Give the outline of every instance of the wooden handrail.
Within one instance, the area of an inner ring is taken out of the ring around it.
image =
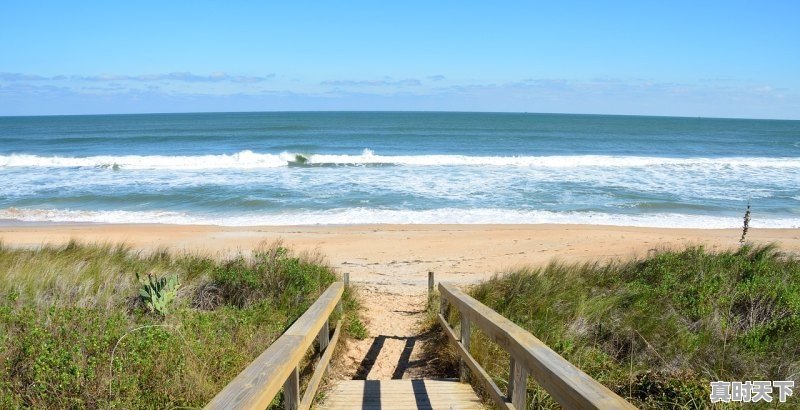
[[[524,329],[504,317],[451,285],[440,283],[439,288],[441,299],[439,319],[447,335],[456,345],[462,359],[462,381],[465,377],[464,368],[471,368],[477,379],[483,383],[492,398],[500,408],[513,409],[525,409],[526,403],[527,377],[532,376],[563,408],[590,409],[608,409],[613,408],[634,409],[634,406],[574,366]],[[507,394],[502,393],[486,373],[469,353],[469,339],[471,322],[479,327],[489,338],[507,351],[511,357],[509,384]],[[457,308],[461,316],[461,337],[457,337],[446,318],[448,303]]]
[[[204,407],[208,409],[265,409],[284,387],[284,402],[287,409],[309,408],[323,373],[326,369],[339,335],[341,320],[337,323],[333,338],[329,339],[329,319],[335,308],[341,308],[341,298],[344,291],[344,282],[334,282],[292,326],[237,376]],[[301,401],[299,391],[299,377],[298,368],[303,358],[315,339],[319,340],[322,355],[304,395]]]

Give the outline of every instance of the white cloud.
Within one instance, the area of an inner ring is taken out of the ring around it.
[[[434,110],[544,112],[773,118],[798,118],[800,96],[796,91],[763,83],[723,81],[672,82],[638,78],[632,79],[601,77],[585,80],[565,78],[530,78],[508,82],[439,83],[435,80],[445,75],[424,77],[425,82],[413,78],[397,79],[386,77],[375,80],[333,80],[320,82],[294,81],[273,75],[249,76],[218,72],[202,75],[186,72],[147,75],[43,76],[0,72],[0,115],[114,112],[151,112],[249,110]]]
[[[200,75],[189,72],[170,72],[172,73],[158,74],[126,75],[108,75],[74,76],[73,79],[84,81],[97,81],[101,82],[108,81],[124,81],[147,82],[163,82],[168,81],[205,83],[214,82],[251,83],[258,83],[268,81],[275,77],[274,73],[262,76],[231,75],[225,72],[216,72],[206,75]]]
[[[366,80],[330,80],[321,82],[320,85],[327,86],[404,86],[421,86],[422,84],[420,80],[416,79],[405,79],[399,80],[385,79],[383,80],[376,80],[372,81]]]
[[[260,76],[238,75],[234,75],[223,72],[214,72],[207,75],[194,74],[190,72],[173,72],[161,74],[145,74],[135,75],[113,74],[83,75],[68,75],[45,76],[29,74],[2,72],[0,75],[0,81],[7,82],[39,82],[67,80],[72,81],[99,82],[124,81],[135,82],[165,82],[169,81],[182,82],[212,83],[217,82],[246,83],[259,83],[268,81],[274,78],[275,74],[269,74]]]

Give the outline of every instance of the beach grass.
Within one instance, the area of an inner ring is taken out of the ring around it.
[[[46,246],[29,250],[0,246],[0,408],[200,408],[276,339],[338,277],[321,256],[313,253],[296,254],[279,243],[265,244],[250,252],[219,259],[195,253],[174,253],[163,249],[145,253],[117,244],[82,244],[72,241],[64,246]],[[148,273],[155,279],[177,274],[177,295],[161,313],[147,309],[139,295]],[[358,301],[346,290],[344,304],[349,328],[358,328]]]
[[[571,264],[553,262],[543,267],[527,267],[500,274],[470,289],[471,295],[532,333],[566,359],[603,384],[641,408],[710,408],[710,381],[787,380],[800,381],[800,259],[779,252],[778,247],[746,245],[736,250],[713,252],[700,247],[654,253],[645,258],[622,262]],[[470,351],[503,389],[507,388],[509,355],[479,331],[473,329]],[[531,379],[527,390],[531,408],[559,408],[549,395]],[[441,366],[453,368],[456,357],[448,348],[440,348]]]

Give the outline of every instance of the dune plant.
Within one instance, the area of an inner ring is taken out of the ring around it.
[[[750,203],[748,202],[746,210],[743,219],[742,235],[739,241],[741,246],[743,246],[746,242],[746,236],[748,232],[749,228],[749,224],[751,219],[750,214],[751,214],[750,209]]]
[[[180,284],[179,284],[177,275],[158,277],[152,273],[148,273],[146,279],[141,278],[137,271],[136,278],[141,284],[139,291],[139,296],[141,301],[149,312],[159,314],[163,316],[167,313],[169,304],[176,298]]]
[[[543,267],[526,267],[505,273],[472,288],[471,295],[530,332],[583,371],[641,408],[650,409],[676,408],[680,409],[709,408],[710,380],[792,380],[800,384],[800,260],[781,252],[774,246],[755,246],[746,244],[738,249],[714,252],[700,247],[650,254],[647,258],[621,262],[575,264],[553,263]],[[508,357],[504,350],[479,331],[473,331],[470,351],[501,387],[507,384]],[[550,396],[532,381],[527,388],[534,408],[559,408]],[[439,357],[444,361],[450,358],[442,348]]]
[[[106,244],[88,245],[73,241],[65,245],[23,249],[0,244],[0,408],[96,408],[111,409],[156,408],[198,408],[205,404],[283,332],[337,277],[318,254],[298,254],[277,244],[266,244],[249,253],[240,253],[228,259],[215,259],[199,253],[176,253],[161,249],[142,253],[123,245]],[[142,289],[153,302],[163,300],[170,314],[143,314],[142,301]],[[348,290],[343,301],[345,316],[355,315],[359,305]],[[136,280],[136,273],[149,272],[153,275]]]

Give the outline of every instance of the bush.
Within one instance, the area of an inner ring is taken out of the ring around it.
[[[142,255],[122,245],[87,245],[71,242],[64,247],[46,246],[36,250],[12,249],[0,246],[0,295],[0,408],[153,408],[198,407],[205,404],[286,329],[337,277],[318,255],[295,255],[278,244],[257,248],[249,258],[241,254],[227,261],[219,261],[197,254],[174,254],[164,250]],[[176,274],[181,285],[166,315],[153,315],[139,302],[140,282],[136,280],[136,273],[152,272],[154,279]],[[345,296],[345,311],[352,313],[357,304],[348,291]]]
[[[709,408],[710,381],[797,380],[800,369],[800,281],[800,260],[780,254],[774,246],[755,247],[747,245],[737,250],[716,253],[697,247],[678,252],[662,252],[643,259],[625,263],[551,264],[542,268],[525,268],[498,276],[470,290],[474,297],[528,330],[568,360],[605,385],[642,408]],[[470,349],[503,387],[507,376],[507,360],[490,341],[476,332]],[[550,397],[533,383],[529,387],[529,397],[534,397],[534,406],[557,407]]]

